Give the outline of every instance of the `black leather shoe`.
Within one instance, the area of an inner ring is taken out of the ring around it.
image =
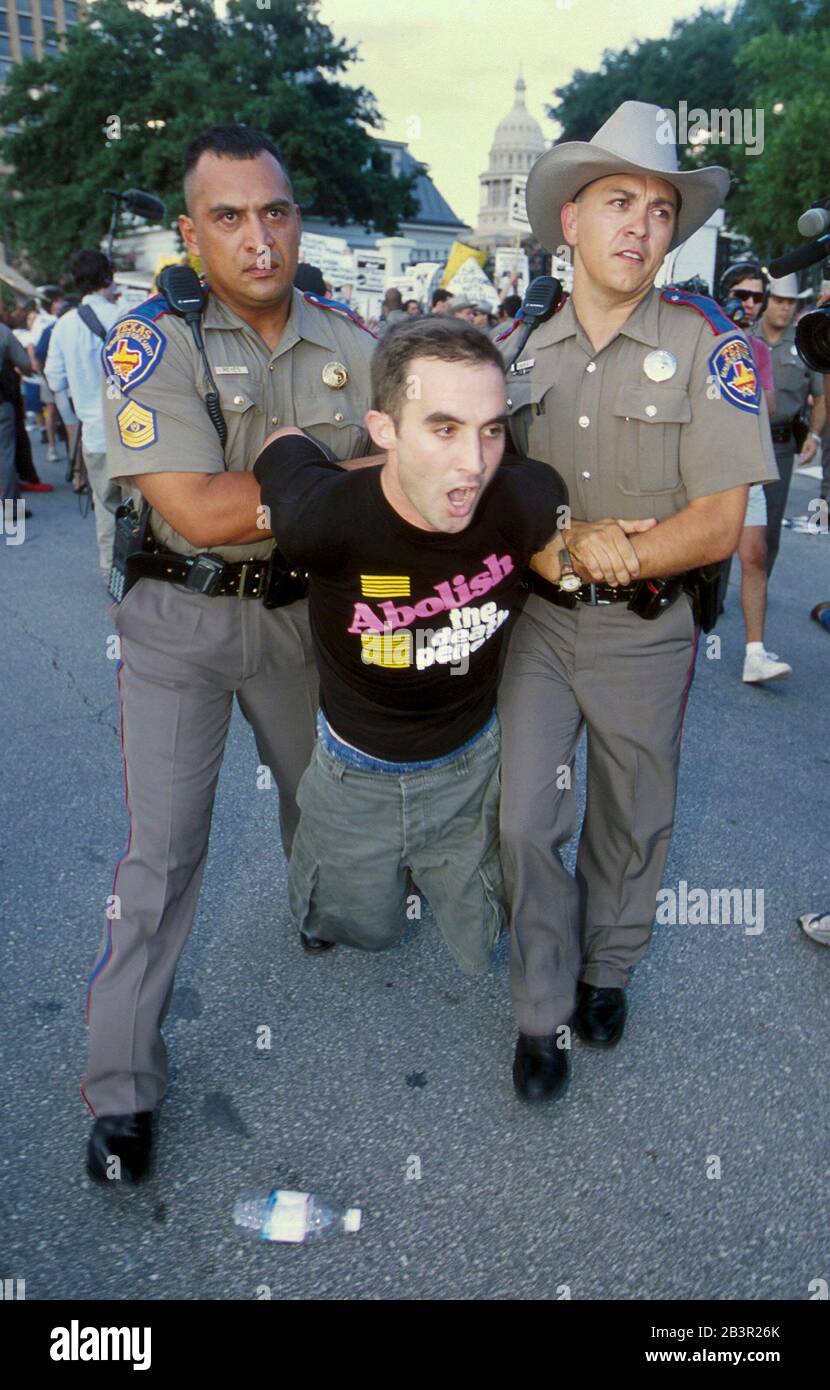
[[[557,1035],[534,1037],[520,1033],[517,1041],[513,1069],[514,1088],[518,1097],[524,1101],[534,1103],[553,1099],[565,1091],[569,1077],[568,1050],[557,1046]]]
[[[148,1173],[152,1140],[151,1111],[100,1117],[96,1119],[87,1149],[87,1172],[92,1179],[116,1185],[119,1181],[127,1186],[137,1184]],[[111,1163],[114,1157],[120,1159],[120,1171]]]
[[[626,1013],[625,990],[615,987],[595,987],[579,981],[577,996],[577,1005],[573,1020],[575,1029],[580,1039],[588,1045],[601,1048],[608,1048],[616,1045],[623,1035]]]
[[[300,941],[303,948],[307,953],[314,955],[320,955],[325,953],[334,948],[337,943],[306,935],[304,932],[300,931]]]

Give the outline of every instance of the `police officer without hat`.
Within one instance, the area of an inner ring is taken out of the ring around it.
[[[519,452],[551,463],[566,480],[574,519],[544,594],[532,593],[512,636],[498,702],[503,734],[501,841],[512,919],[511,978],[520,1032],[514,1065],[514,1086],[523,1099],[544,1100],[561,1092],[569,1071],[559,1029],[573,1017],[577,1032],[588,1044],[611,1047],[623,1033],[628,973],[646,951],[673,825],[682,713],[692,673],[697,633],[692,606],[680,583],[660,582],[730,555],[739,537],[750,483],[775,478],[770,446],[764,442],[765,409],[746,340],[711,299],[653,288],[663,257],[704,223],[726,195],[730,176],[720,167],[678,173],[674,143],[662,143],[666,113],[642,102],[625,102],[590,141],[558,145],[540,157],[528,176],[527,203],[532,232],[551,251],[565,239],[574,255],[573,296],[528,338],[510,379],[511,429]],[[570,781],[582,727],[588,730],[588,789],[575,879],[563,868],[559,849],[573,834],[576,800]],[[513,327],[500,344],[510,361]]]
[[[752,331],[766,343],[771,350],[776,401],[775,413],[770,423],[779,479],[765,487],[767,502],[767,575],[771,574],[779,548],[781,529],[793,470],[795,445],[793,417],[805,407],[808,394],[812,394],[813,402],[809,427],[810,432],[801,452],[801,463],[809,463],[815,455],[825,421],[824,379],[821,373],[812,371],[801,359],[796,348],[794,319],[798,301],[809,296],[809,290],[799,293],[797,274],[791,274],[778,279],[770,279],[764,312]]]
[[[206,406],[208,377],[189,326],[157,295],[118,320],[103,348],[109,474],[151,505],[152,544],[141,559],[143,577],[127,592],[115,619],[122,639],[120,686],[131,839],[112,888],[121,912],[108,925],[88,989],[89,1060],[81,1091],[96,1118],[86,1163],[92,1177],[105,1177],[110,1154],[120,1158],[122,1179],[137,1181],[148,1168],[152,1113],[166,1085],[166,1056],[160,1028],[169,1006],[176,964],[192,923],[206,858],[211,811],[234,697],[254,730],[260,760],[270,768],[279,790],[282,839],[287,853],[298,817],[294,793],[313,746],[318,687],[304,600],[265,608],[273,536],[263,525],[259,487],[250,470],[267,434],[282,424],[299,426],[343,461],[368,452],[363,420],[369,401],[369,359],[375,340],[340,306],[293,289],[301,226],[289,178],[271,141],[251,128],[235,125],[211,128],[192,143],[185,156],[186,214],[178,220],[188,250],[200,256],[210,288],[201,327],[228,434],[223,448]]]

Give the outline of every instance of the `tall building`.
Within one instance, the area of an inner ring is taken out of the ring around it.
[[[520,74],[515,84],[514,105],[496,127],[490,152],[488,169],[480,175],[480,201],[479,220],[473,241],[475,245],[487,250],[516,244],[517,231],[507,220],[513,182],[516,176],[526,177],[531,167],[547,146],[540,124],[527,108],[525,101],[526,83]]]
[[[31,58],[43,58],[57,53],[61,45],[62,37],[85,13],[87,0],[0,0],[0,87],[2,87],[13,64]]]

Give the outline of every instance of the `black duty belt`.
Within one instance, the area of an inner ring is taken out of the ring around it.
[[[558,606],[570,609],[576,608],[580,604],[595,606],[630,601],[635,593],[636,585],[611,586],[604,583],[584,584],[578,589],[571,592],[564,591],[533,571],[530,575],[530,589],[537,595]]]
[[[793,428],[790,422],[771,425],[771,429],[772,439],[774,443],[786,443],[794,438]]]
[[[229,562],[208,553],[187,557],[164,551],[143,551],[132,555],[129,560],[131,580],[147,578],[181,584],[189,590],[211,597],[227,596],[241,598],[262,599],[267,608],[284,606],[306,596],[308,589],[308,580],[305,574],[290,567],[276,547],[267,559],[251,559],[241,562]]]

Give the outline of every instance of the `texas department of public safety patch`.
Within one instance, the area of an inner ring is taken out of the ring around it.
[[[742,337],[735,335],[721,343],[710,355],[709,366],[712,378],[717,385],[721,396],[739,409],[758,414],[760,405],[760,389],[758,377],[750,347]]]
[[[148,377],[162,357],[167,340],[163,333],[152,323],[140,317],[129,317],[120,320],[111,329],[103,348],[103,354],[105,373],[108,381],[112,380],[124,391],[130,390]]]
[[[131,449],[143,449],[157,442],[156,411],[141,404],[132,398],[116,415],[119,436],[123,445]]]

